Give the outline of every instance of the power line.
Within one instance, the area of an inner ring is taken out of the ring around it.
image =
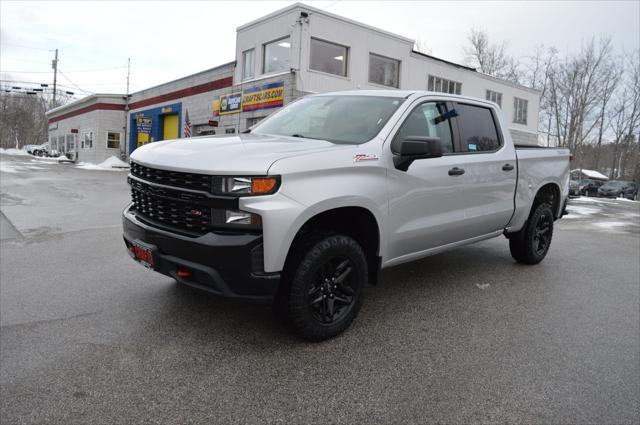
[[[62,71],[63,70],[58,69],[58,71],[72,86],[81,91],[88,94],[93,94],[93,92],[88,91],[81,88],[71,80],[70,80],[68,76],[65,75]]]
[[[66,73],[76,73],[93,72],[97,72],[101,71],[110,70],[123,69],[128,67],[126,66],[118,66],[116,67],[112,67],[100,68],[80,70],[71,70]],[[9,73],[32,73],[37,74],[35,73],[47,74],[51,71],[30,71],[10,70],[0,70],[0,72]]]
[[[2,43],[0,45],[4,46],[8,46],[22,48],[28,49],[45,51],[52,52],[55,50],[53,49],[48,49],[30,46],[20,45],[16,44]]]

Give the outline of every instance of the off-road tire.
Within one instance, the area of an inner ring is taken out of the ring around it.
[[[517,262],[530,265],[538,264],[544,259],[549,249],[551,243],[553,232],[553,213],[550,205],[546,203],[541,203],[534,208],[524,228],[509,239],[509,247],[512,256]],[[544,237],[544,242],[539,241]]]
[[[365,255],[360,245],[349,236],[325,233],[320,235],[316,234],[308,236],[291,248],[297,250],[297,254],[287,263],[283,276],[282,290],[274,302],[274,308],[277,314],[296,334],[310,341],[321,341],[337,336],[348,328],[357,315],[363,301],[365,283],[368,279],[368,269]],[[336,271],[338,278],[346,272],[346,277],[338,284],[330,284],[328,290],[326,275],[330,275],[331,264],[336,264]],[[333,322],[328,319],[327,306],[330,301],[332,312],[338,311]],[[327,301],[313,302],[324,296]],[[348,288],[350,295],[342,291]],[[338,268],[346,262],[347,266]],[[325,311],[325,317],[319,310]],[[337,304],[340,297],[342,304]],[[351,300],[347,305],[344,300]]]

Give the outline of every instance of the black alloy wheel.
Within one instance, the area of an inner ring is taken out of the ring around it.
[[[355,292],[353,288],[354,266],[353,262],[349,259],[343,256],[339,256],[330,259],[318,267],[316,271],[315,282],[312,283],[309,292],[308,303],[314,317],[323,324],[331,324],[342,319],[354,305],[355,297]]]
[[[509,236],[509,246],[512,257],[517,261],[524,264],[532,265],[540,263],[545,257],[550,247],[553,233],[554,218],[552,209],[550,205],[546,203],[541,203],[534,206],[527,222],[523,228],[518,232]]]
[[[545,212],[540,215],[539,216],[535,226],[534,233],[534,241],[535,245],[534,248],[537,255],[543,255],[548,248],[551,240],[551,228],[552,218]]]
[[[293,258],[287,260],[279,293],[274,302],[274,308],[277,315],[300,336],[311,341],[321,341],[337,336],[350,326],[357,315],[363,302],[365,285],[368,281],[368,264],[363,250],[356,240],[346,235],[326,232],[311,234],[296,242],[293,248]]]

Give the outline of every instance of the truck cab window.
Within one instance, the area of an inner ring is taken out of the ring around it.
[[[448,153],[454,152],[450,119],[453,116],[447,116],[447,108],[445,102],[429,102],[422,104],[415,108],[407,118],[393,140],[401,140],[409,136],[414,136],[440,138],[443,148],[443,152]]]
[[[462,149],[471,152],[494,151],[500,147],[500,142],[491,110],[487,108],[464,104],[457,104],[456,109],[458,116],[457,120],[460,136]]]

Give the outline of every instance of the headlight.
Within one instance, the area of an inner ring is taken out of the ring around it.
[[[280,180],[277,175],[272,177],[214,177],[213,187],[214,193],[225,195],[250,196],[271,194],[276,192],[279,187]]]

